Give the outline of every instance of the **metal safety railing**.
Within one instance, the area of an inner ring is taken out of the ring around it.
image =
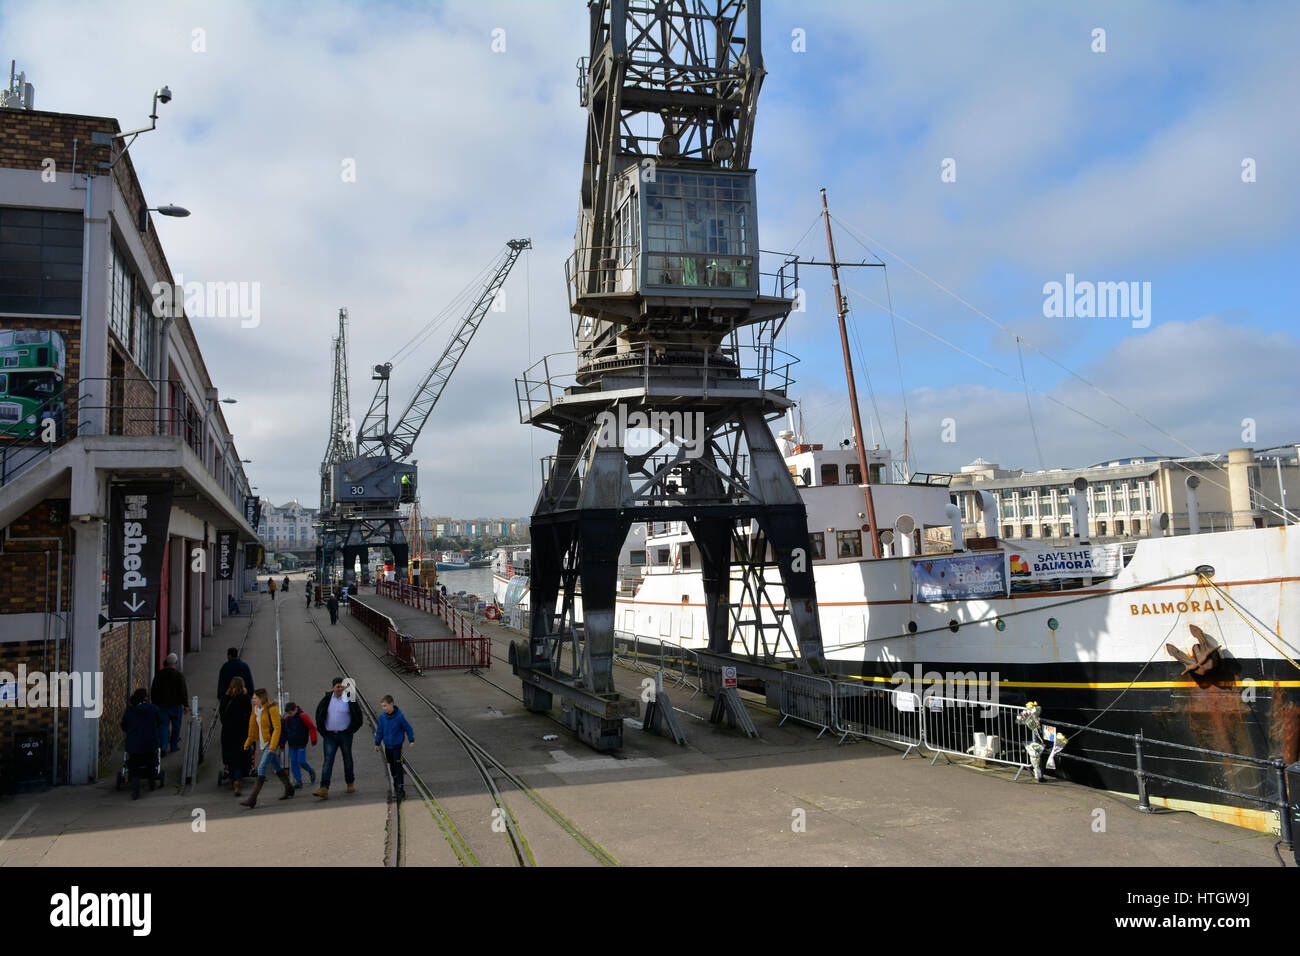
[[[836,694],[834,682],[829,678],[788,671],[780,674],[780,711],[782,715],[781,724],[791,719],[819,728],[819,738],[836,724],[835,713]]]
[[[906,747],[903,758],[924,744],[924,731],[921,697],[915,693],[897,688],[853,683],[837,682],[835,686],[833,728],[840,736],[840,744],[850,736],[865,738]]]
[[[634,670],[649,674],[662,674],[665,682],[672,682],[679,686],[692,689],[692,700],[701,689],[698,651],[656,638],[641,637],[626,631],[616,629],[614,655],[616,660]]]
[[[1141,811],[1152,812],[1150,789],[1153,781],[1196,789],[1253,803],[1278,812],[1280,837],[1286,845],[1294,846],[1294,803],[1300,803],[1300,794],[1292,794],[1288,800],[1287,767],[1284,761],[1208,749],[1145,736],[1142,732],[1126,734],[1044,717],[1041,723],[1070,730],[1073,749],[1062,749],[1055,753],[1055,760],[1105,768],[1133,775]],[[1193,765],[1203,771],[1208,769],[1212,765],[1224,784],[1236,782],[1237,786],[1221,786],[1203,781],[1191,780],[1171,772],[1159,772],[1152,767],[1170,771]],[[1122,749],[1083,748],[1077,739],[1080,733],[1097,734]]]
[[[517,403],[521,422],[528,423],[530,417],[597,374],[635,378],[648,393],[652,383],[665,376],[672,379],[673,388],[699,392],[706,397],[712,392],[742,390],[786,394],[794,380],[792,370],[798,358],[766,341],[708,346],[687,342],[676,343],[660,340],[642,343],[640,347],[618,347],[549,353],[530,366],[516,382]]]
[[[475,626],[475,618],[456,606],[452,600],[434,588],[417,587],[407,582],[377,582],[376,593],[439,617],[451,632],[451,636],[420,638],[398,632],[393,625],[385,635],[390,651],[405,668],[417,671],[437,669],[475,669],[491,667],[491,638]],[[386,622],[393,623],[386,615],[380,615]]]
[[[1035,768],[1040,741],[1035,731],[1018,720],[1022,707],[1018,705],[995,703],[968,696],[945,696],[926,692],[921,697],[923,746],[935,754],[932,763],[941,755],[957,755],[1017,767],[1016,778],[1025,770]]]

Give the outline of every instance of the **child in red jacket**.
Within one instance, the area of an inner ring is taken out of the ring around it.
[[[306,761],[306,750],[309,739],[312,747],[318,744],[317,729],[310,717],[293,702],[286,704],[282,728],[282,735],[289,752],[292,775],[295,789],[302,788],[302,770],[306,769],[313,785],[316,781],[316,772]]]

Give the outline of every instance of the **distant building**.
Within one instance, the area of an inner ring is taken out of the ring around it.
[[[1008,470],[981,458],[962,468],[952,481],[949,490],[962,510],[963,534],[968,538],[982,535],[982,517],[975,499],[978,491],[989,492],[998,504],[998,535],[1003,538],[1061,540],[1074,538],[1069,497],[1078,478],[1084,480],[1088,514],[1087,540],[1122,540],[1161,534],[1161,515],[1167,518],[1165,534],[1186,534],[1189,529],[1187,476],[1194,475],[1200,480],[1195,490],[1201,532],[1279,525],[1284,524],[1279,505],[1300,505],[1300,470],[1294,445],[1256,452],[1248,447],[1196,458],[1158,456],[1123,458],[1075,469],[1055,468],[1036,471]]]
[[[269,499],[263,498],[259,535],[267,548],[274,550],[299,550],[314,549],[320,542],[316,525],[318,509],[304,507],[297,499],[293,499],[280,506],[273,505]]]

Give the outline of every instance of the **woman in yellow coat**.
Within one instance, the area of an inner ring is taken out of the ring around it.
[[[268,692],[264,689],[256,689],[253,695],[253,706],[249,722],[249,732],[244,744],[245,748],[261,746],[261,752],[256,771],[257,778],[253,791],[247,800],[241,801],[242,805],[251,808],[256,806],[258,796],[265,782],[268,766],[272,766],[285,788],[284,794],[280,799],[293,798],[294,791],[287,771],[280,765],[277,753],[280,744],[282,725],[278,708],[270,701]]]

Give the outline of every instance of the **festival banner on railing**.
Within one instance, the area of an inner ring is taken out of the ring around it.
[[[914,600],[924,603],[932,603],[953,600],[1007,597],[1007,581],[1004,552],[978,552],[970,554],[923,558],[915,560],[912,565]]]
[[[1114,577],[1122,568],[1122,545],[1112,544],[1059,549],[1030,546],[1008,551],[1008,559],[1011,587],[1016,591],[1045,589],[1062,581],[1087,577],[1096,578]]]

